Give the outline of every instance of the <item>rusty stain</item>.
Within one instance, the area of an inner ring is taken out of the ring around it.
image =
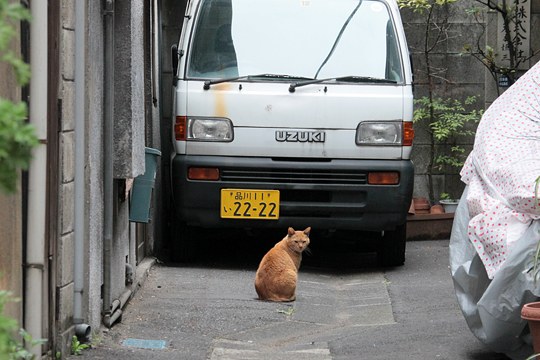
[[[227,113],[227,109],[225,95],[226,91],[231,89],[231,83],[224,83],[222,84],[218,84],[213,86],[213,92],[215,96],[215,115],[219,117],[226,117]]]

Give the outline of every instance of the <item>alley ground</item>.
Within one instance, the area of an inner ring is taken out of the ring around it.
[[[335,241],[332,247],[314,247],[311,255],[305,257],[300,273],[296,301],[292,303],[274,303],[257,301],[253,281],[262,249],[254,250],[242,239],[217,244],[207,243],[204,259],[189,265],[158,263],[150,269],[147,280],[125,309],[121,322],[108,331],[97,333],[97,346],[83,352],[79,359],[209,359],[213,360],[238,359],[324,360],[335,359],[403,359],[414,360],[437,359],[503,360],[505,356],[490,352],[470,332],[456,303],[448,266],[448,240],[407,242],[407,263],[400,268],[384,269],[376,268],[374,255],[350,246],[347,242]],[[312,236],[312,243],[318,240]]]

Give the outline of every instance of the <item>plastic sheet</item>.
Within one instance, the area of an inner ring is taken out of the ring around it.
[[[461,172],[462,179],[469,187],[467,198],[468,210],[471,216],[467,234],[480,256],[491,279],[505,261],[513,246],[528,228],[532,220],[540,218],[540,207],[536,206],[534,191],[535,180],[540,174],[540,62],[525,74],[487,109],[477,128],[473,150],[469,155]]]
[[[540,64],[539,62],[493,103],[483,116],[476,133],[474,147],[461,172],[462,179],[467,185],[455,215],[450,242],[450,263],[457,299],[469,327],[476,337],[494,351],[506,354],[514,359],[524,359],[533,353],[527,323],[521,319],[521,308],[525,303],[537,300],[540,296],[540,275],[537,281],[532,271],[534,254],[540,239],[540,207],[536,204],[534,192],[534,181],[540,174]]]
[[[455,214],[450,244],[450,264],[452,277],[458,302],[469,328],[477,338],[495,352],[505,353],[509,358],[523,360],[533,352],[526,320],[522,320],[520,314],[523,305],[540,297],[540,278],[536,282],[531,270],[533,263],[533,257],[537,244],[540,239],[540,222],[534,221],[516,244],[503,265],[499,269],[491,281],[488,277],[485,267],[473,245],[469,240],[467,234],[468,225],[470,218],[466,201],[461,201]],[[468,189],[466,188],[462,198],[466,197]]]

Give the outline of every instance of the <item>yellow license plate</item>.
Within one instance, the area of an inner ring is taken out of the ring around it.
[[[221,218],[246,219],[278,220],[279,216],[279,207],[280,195],[279,190],[259,190],[237,189],[221,189],[221,207],[220,214]]]

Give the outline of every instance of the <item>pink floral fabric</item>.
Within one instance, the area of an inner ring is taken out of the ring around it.
[[[540,209],[536,204],[534,191],[536,178],[540,175],[540,61],[526,73],[491,105],[481,119],[476,134],[474,147],[461,171],[462,179],[469,187],[466,199],[471,219],[468,226],[468,236],[485,266],[489,279],[493,278],[498,270],[504,263],[514,244],[530,225],[532,221],[540,218]]]

